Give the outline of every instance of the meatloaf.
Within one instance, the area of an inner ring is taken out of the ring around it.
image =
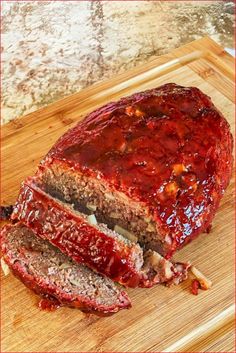
[[[133,233],[145,248],[155,250],[167,258],[171,257],[175,251],[209,228],[224,192],[229,182],[232,168],[232,137],[227,121],[212,103],[211,99],[195,87],[184,87],[171,83],[123,98],[117,102],[108,104],[91,113],[82,121],[60,138],[41,163],[37,175],[48,193],[64,202],[69,202],[79,211],[93,208],[98,221],[107,224],[112,230],[116,226]]]
[[[153,251],[148,251],[144,252],[139,245],[109,229],[103,224],[97,224],[94,215],[88,216],[78,211],[76,211],[68,204],[59,201],[46,194],[44,190],[35,182],[35,178],[28,178],[22,185],[18,199],[14,208],[12,219],[21,221],[37,235],[47,240],[57,247],[64,253],[72,258],[76,262],[85,264],[96,271],[107,276],[116,281],[126,286],[133,287],[149,287],[157,283],[176,284],[186,278],[187,274],[188,264],[172,263]]]
[[[57,302],[62,305],[79,308],[83,311],[104,314],[114,313],[122,309],[130,308],[131,304],[126,292],[115,285],[113,281],[94,272],[82,265],[74,262],[68,257],[61,253],[57,248],[53,247],[50,243],[35,236],[31,230],[21,224],[17,224],[13,226],[8,225],[3,228],[1,234],[1,247],[3,258],[14,274],[17,277],[28,287],[41,296]]]

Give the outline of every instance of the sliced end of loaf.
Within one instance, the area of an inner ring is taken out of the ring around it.
[[[88,216],[78,211],[75,211],[71,205],[62,202],[48,195],[35,184],[35,179],[29,178],[22,186],[21,191],[12,216],[13,219],[18,219],[34,231],[36,235],[48,240],[54,245],[77,262],[86,264],[93,269],[127,286],[133,287],[138,286],[148,287],[158,283],[168,283],[172,282],[174,278],[184,278],[183,273],[176,272],[175,265],[165,259],[160,255],[150,250],[144,253],[138,244],[136,244],[106,227],[106,225],[97,223],[93,224],[89,224],[89,217],[94,217],[94,215]],[[131,234],[116,225],[118,231],[122,229],[125,236]]]
[[[55,160],[47,166],[47,163],[41,168],[39,176],[45,188],[46,192],[62,201],[73,204],[74,208],[84,213],[91,214],[91,209],[99,222],[107,224],[110,229],[114,229],[118,226],[126,230],[134,236],[145,249],[151,249],[159,253],[164,256],[172,254],[172,239],[159,231],[157,223],[146,206],[129,198],[125,194],[111,188],[103,182],[101,183],[99,179],[93,178],[72,170],[65,164]]]
[[[124,308],[128,308],[132,305],[127,295],[123,290],[119,288],[109,279],[94,272],[81,264],[77,264],[46,241],[36,237],[33,232],[21,224],[17,224],[13,226],[6,226],[2,229],[1,236],[1,245],[3,257],[5,261],[16,276],[20,278],[25,285],[40,295],[56,299],[63,305],[80,308],[84,311],[99,313],[109,313],[116,312]]]
[[[30,177],[22,186],[19,196],[12,215],[12,220],[18,220],[34,231],[35,234],[42,238],[47,240],[57,247],[64,253],[72,258],[79,263],[84,263],[93,269],[127,286],[137,286],[139,281],[139,273],[143,263],[143,252],[140,246],[134,243],[108,228],[103,224],[91,224],[91,217],[74,210],[71,205],[62,202],[46,194],[44,191],[34,184]]]

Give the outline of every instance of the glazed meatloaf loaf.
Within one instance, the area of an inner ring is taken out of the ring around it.
[[[22,185],[19,196],[12,215],[12,220],[19,220],[32,230],[41,238],[46,239],[76,262],[85,264],[96,271],[107,276],[116,281],[126,286],[133,287],[149,287],[158,283],[163,283],[168,284],[173,283],[177,284],[187,277],[188,264],[177,263],[177,264],[172,263],[155,252],[151,250],[144,252],[139,245],[134,242],[134,239],[128,239],[109,229],[103,224],[98,224],[94,215],[87,216],[79,211],[75,211],[71,205],[63,203],[53,198],[45,193],[36,182],[35,178],[28,178]]]
[[[232,138],[227,121],[212,103],[210,98],[196,88],[183,87],[175,84],[167,84],[160,87],[126,97],[115,103],[108,104],[90,114],[82,121],[60,138],[42,162],[37,173],[37,177],[43,185],[46,192],[62,201],[71,203],[79,211],[87,213],[92,209],[98,221],[107,224],[110,229],[117,227],[133,234],[144,248],[155,250],[167,258],[171,257],[175,251],[209,228],[225,189],[229,182],[232,166]]]
[[[50,243],[35,236],[31,230],[20,224],[4,226],[1,235],[1,247],[3,259],[10,268],[15,276],[19,278],[25,285],[41,296],[49,299],[59,304],[78,308],[82,311],[105,315],[105,314],[114,313],[122,309],[128,308],[132,305],[125,291],[117,287],[112,280],[95,273],[83,265],[74,263],[71,259],[60,252],[57,248],[53,247]]]

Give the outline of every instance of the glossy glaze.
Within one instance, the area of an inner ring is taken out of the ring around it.
[[[12,220],[19,220],[32,230],[39,236],[50,241],[56,247],[79,263],[85,263],[90,267],[116,281],[131,287],[136,287],[143,276],[136,270],[136,265],[133,254],[141,249],[134,244],[127,245],[116,239],[108,236],[104,233],[91,225],[83,218],[73,212],[71,212],[69,208],[65,208],[48,196],[28,179],[22,186],[12,216]]]
[[[224,191],[229,182],[232,166],[232,139],[228,123],[219,111],[215,108],[210,99],[197,88],[187,88],[172,84],[167,84],[158,88],[124,98],[118,102],[109,104],[88,115],[85,119],[59,139],[42,163],[40,173],[52,163],[61,163],[63,167],[81,171],[86,174],[104,180],[111,188],[121,191],[133,199],[143,203],[157,223],[157,231],[164,241],[166,235],[171,236],[166,257],[170,257],[175,250],[209,227]]]
[[[55,311],[61,307],[61,306],[60,302],[54,299],[43,298],[39,301],[38,305],[39,309],[44,310],[42,311],[47,311],[52,312],[50,311]]]

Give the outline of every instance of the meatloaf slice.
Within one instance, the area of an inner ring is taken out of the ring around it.
[[[130,301],[125,291],[117,287],[111,280],[96,273],[81,264],[77,264],[58,250],[45,240],[36,237],[32,231],[19,223],[13,226],[9,224],[3,228],[1,234],[1,246],[3,259],[8,265],[16,277],[17,277],[28,287],[41,296],[58,301],[62,305],[79,308],[83,311],[101,314],[115,313],[121,309],[129,308],[131,305]]]
[[[149,251],[143,254],[141,247],[115,232],[110,230],[103,224],[90,224],[90,217],[80,212],[73,210],[72,206],[61,202],[48,195],[34,183],[34,178],[28,178],[22,185],[19,196],[12,215],[12,220],[19,220],[29,228],[33,230],[35,234],[50,242],[75,261],[79,263],[83,263],[95,270],[126,286],[134,287],[138,286],[145,287],[149,287],[157,283],[168,283],[172,282],[177,283],[186,278],[189,264],[173,264],[152,251]]]
[[[37,174],[50,194],[84,209],[92,204],[98,220],[107,224],[112,228],[117,225],[135,234],[143,245],[159,252],[167,258],[171,257],[173,253],[210,226],[223,194],[229,182],[232,168],[232,137],[227,121],[215,107],[209,97],[195,87],[184,87],[171,83],[124,98],[117,102],[108,104],[93,112],[59,139],[42,162]]]

